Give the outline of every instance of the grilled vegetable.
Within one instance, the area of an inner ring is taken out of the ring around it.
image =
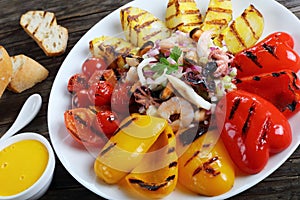
[[[258,95],[269,101],[279,109],[285,116],[289,118],[300,110],[300,80],[294,72],[290,70],[283,70],[278,72],[266,73],[262,74],[253,76],[244,77],[240,79],[236,79],[235,83],[238,89],[247,91]]]
[[[293,51],[293,44],[294,46],[293,38],[288,34],[284,32],[274,32],[252,47],[246,49],[236,54],[234,60],[233,58],[232,66],[237,68],[238,71],[237,76],[239,78],[254,75],[258,75],[264,73],[270,73],[286,69],[289,69],[297,73],[300,68],[300,58],[297,52]]]
[[[221,133],[221,137],[227,150],[233,161],[242,172],[249,174],[254,174],[260,172],[265,166],[268,161],[270,154],[274,154],[280,152],[288,147],[292,140],[291,127],[286,117],[273,105],[268,101],[255,94],[241,90],[238,90],[227,93],[225,97],[221,99],[216,108],[216,116],[218,128]]]
[[[178,174],[177,155],[175,150],[176,142],[175,136],[173,132],[171,127],[168,125],[164,131],[149,150],[143,159],[140,163],[131,173],[126,176],[126,181],[129,186],[135,191],[141,195],[145,197],[156,198],[162,198],[168,195],[174,190],[177,183]]]
[[[233,186],[235,177],[234,168],[233,164],[221,140],[219,139],[216,144],[215,141],[217,136],[217,132],[215,131],[210,131],[196,139],[188,148],[180,157],[178,162],[179,166],[179,177],[178,179],[181,184],[188,189],[199,194],[210,196],[214,196],[222,194],[230,190]],[[178,142],[179,149],[187,148],[182,146],[182,143]],[[210,151],[206,152],[206,148],[210,148]],[[209,147],[214,144],[213,148]]]
[[[209,4],[204,21],[201,27],[202,32],[203,31],[211,31],[213,32],[212,37],[216,37],[220,34],[223,29],[227,27],[229,23],[232,19],[232,4],[231,0],[210,0]]]
[[[94,163],[94,170],[96,174],[99,178],[103,180],[107,183],[112,184],[117,183],[137,166],[143,158],[145,153],[147,152],[163,131],[167,125],[166,120],[159,118],[143,115],[134,114],[122,122],[119,130],[115,135],[110,138],[109,142],[105,145],[100,153]]]
[[[195,1],[193,0],[169,0],[167,7],[165,20],[166,18],[166,24],[168,28],[188,33],[189,32],[195,28],[200,27],[200,26],[202,22],[202,17],[200,12]]]
[[[162,21],[147,11],[136,7],[128,7],[121,10],[120,14],[121,24],[127,40],[136,46],[141,47],[145,42],[150,41],[154,42],[159,39],[163,39],[169,37],[171,34],[171,32]]]
[[[262,14],[252,5],[251,5],[246,9],[245,9],[243,13],[232,22],[228,27],[223,30],[220,36],[222,38],[218,39],[221,41],[223,40],[227,46],[229,51],[234,54],[240,51],[253,45],[258,41],[262,34],[264,27],[264,20]]]
[[[135,47],[134,45],[120,38],[113,37],[109,36],[100,36],[102,37],[95,38],[89,42],[89,48],[91,53],[93,57],[99,57],[105,59],[105,62],[109,65],[115,61],[120,55],[128,55],[130,52],[134,51]]]

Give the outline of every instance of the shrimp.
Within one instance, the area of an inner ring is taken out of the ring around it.
[[[181,129],[186,128],[193,122],[194,115],[194,111],[192,106],[189,102],[184,99],[180,97],[172,97],[172,98],[165,102],[164,102],[158,107],[157,112],[159,116],[167,120],[172,128],[173,131],[176,132]]]

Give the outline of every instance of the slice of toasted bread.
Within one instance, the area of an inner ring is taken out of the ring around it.
[[[13,69],[9,54],[7,52],[5,48],[1,46],[0,47],[0,97],[1,97],[6,88],[10,81],[13,73]]]
[[[40,82],[47,78],[47,77],[49,73],[47,69],[37,62],[29,57],[22,54],[11,57],[11,61],[13,66],[13,75],[11,81],[8,86],[8,89],[14,92],[19,93],[20,93],[32,87],[39,82]]]
[[[58,25],[54,13],[45,11],[29,11],[22,15],[20,20],[20,24],[27,34],[29,34],[37,43],[43,50],[47,56],[56,56],[60,55],[64,53],[67,45],[68,37],[68,30],[62,26]]]

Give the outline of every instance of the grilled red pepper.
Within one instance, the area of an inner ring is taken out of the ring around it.
[[[293,49],[294,43],[293,39],[289,34],[282,32],[276,32],[271,34],[251,48],[248,48],[235,55],[232,66],[237,68],[238,71],[237,76],[239,78],[247,76],[278,71],[285,69],[289,69],[296,72],[300,69],[300,60],[299,56]]]
[[[244,90],[258,95],[269,101],[274,105],[288,118],[300,110],[300,80],[294,72],[290,70],[283,70],[278,72],[266,73],[262,74],[253,76],[244,77],[239,79],[235,79],[234,82],[238,89]]]
[[[216,111],[217,123],[223,142],[233,161],[240,170],[248,174],[254,174],[259,172],[263,169],[267,162],[270,154],[278,153],[286,148],[290,145],[292,139],[291,128],[287,119],[274,105],[257,95],[240,90],[238,90],[227,93],[225,97],[218,103]]]

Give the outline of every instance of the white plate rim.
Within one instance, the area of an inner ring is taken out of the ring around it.
[[[71,145],[71,150],[75,150],[81,156],[85,150],[72,142],[72,138],[68,135],[63,137],[57,135],[62,131],[66,131],[63,123],[63,116],[57,116],[58,113],[55,109],[63,110],[61,109],[68,109],[67,105],[60,105],[59,102],[62,99],[71,99],[66,89],[64,90],[60,87],[64,83],[65,89],[69,77],[66,76],[78,72],[79,67],[74,67],[74,69],[66,69],[70,63],[77,63],[80,67],[81,64],[88,55],[88,42],[96,36],[111,34],[109,28],[96,33],[103,23],[107,24],[111,18],[113,18],[119,14],[120,9],[132,5],[151,11],[152,7],[148,7],[144,0],[137,0],[128,3],[113,12],[98,22],[79,40],[68,54],[56,76],[49,96],[48,113],[47,119],[50,138],[54,149],[59,159],[68,172],[80,183],[85,187],[95,193],[107,199],[117,199],[115,196],[111,195],[110,191],[116,191],[123,195],[128,195],[117,186],[112,186],[108,187],[98,182],[95,177],[87,180],[75,171],[70,166],[74,161],[65,157],[61,151],[62,145]],[[236,180],[235,185],[232,190],[222,195],[215,197],[204,197],[196,195],[185,196],[181,196],[174,192],[165,199],[180,199],[180,197],[186,197],[186,199],[225,199],[238,194],[248,189],[263,180],[277,169],[287,160],[300,144],[300,136],[293,138],[292,144],[284,151],[272,157],[263,171],[255,175],[251,175],[251,181],[244,177],[240,177]],[[299,19],[284,6],[273,0],[268,0],[260,3],[259,0],[248,0],[240,2],[237,0],[232,0],[234,8],[242,5],[244,9],[251,3],[256,6],[259,10],[265,10],[267,5],[271,12],[276,12],[280,11],[281,16],[275,16],[279,19],[284,17],[289,19],[289,23],[284,24],[278,29],[276,28],[276,24],[265,29],[262,38],[272,31],[287,31],[293,36],[295,41],[300,41],[300,37],[295,33],[300,32],[295,23],[300,25]],[[207,0],[202,4],[198,3],[198,4],[203,14],[209,0]],[[152,0],[153,4],[158,3],[167,5],[167,0]],[[296,124],[296,119],[300,117],[300,112],[289,121],[293,124]],[[296,130],[300,130],[300,125],[296,125],[292,127],[294,137]],[[122,31],[120,26],[115,28],[114,25],[109,25],[115,29],[115,34]],[[300,43],[295,43],[295,48],[298,53],[300,52]],[[240,13],[234,11],[234,18]],[[56,97],[57,93],[61,95],[58,101]],[[290,27],[286,24],[293,24],[293,28]],[[156,16],[163,19],[164,15]],[[123,197],[130,199],[133,197],[127,196]],[[236,185],[242,185],[239,187],[235,188]],[[94,180],[93,184],[91,184],[91,180]],[[278,163],[273,165],[274,162]]]

